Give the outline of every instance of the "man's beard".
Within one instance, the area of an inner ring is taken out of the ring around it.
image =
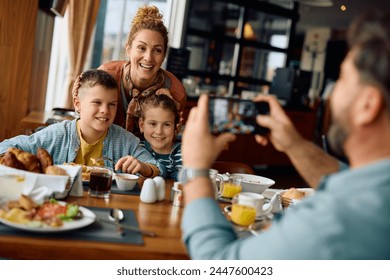
[[[344,147],[345,142],[349,134],[348,130],[344,128],[340,121],[332,121],[332,123],[328,131],[327,136],[328,141],[330,150],[337,156],[342,158],[346,158]]]

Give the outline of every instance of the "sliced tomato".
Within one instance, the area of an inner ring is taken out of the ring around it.
[[[36,215],[42,219],[48,219],[56,217],[61,214],[66,214],[67,208],[66,206],[61,205],[57,203],[47,202],[46,202],[40,206]]]

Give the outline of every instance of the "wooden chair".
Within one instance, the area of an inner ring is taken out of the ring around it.
[[[220,174],[226,173],[227,172],[231,174],[234,173],[240,173],[251,174],[255,175],[255,173],[253,169],[248,165],[244,163],[240,162],[229,162],[219,161],[215,161],[212,166],[212,168],[218,170]]]

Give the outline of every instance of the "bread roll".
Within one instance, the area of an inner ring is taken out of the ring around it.
[[[297,199],[297,200],[301,199],[305,197],[305,193],[294,188],[290,188],[290,189],[282,194],[282,198],[289,199]]]
[[[56,175],[65,176],[69,176],[67,172],[64,169],[57,166],[51,165],[46,168],[46,174],[49,175]]]

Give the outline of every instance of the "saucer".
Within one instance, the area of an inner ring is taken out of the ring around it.
[[[231,203],[232,202],[232,198],[219,197],[218,200],[218,201],[226,203]]]

